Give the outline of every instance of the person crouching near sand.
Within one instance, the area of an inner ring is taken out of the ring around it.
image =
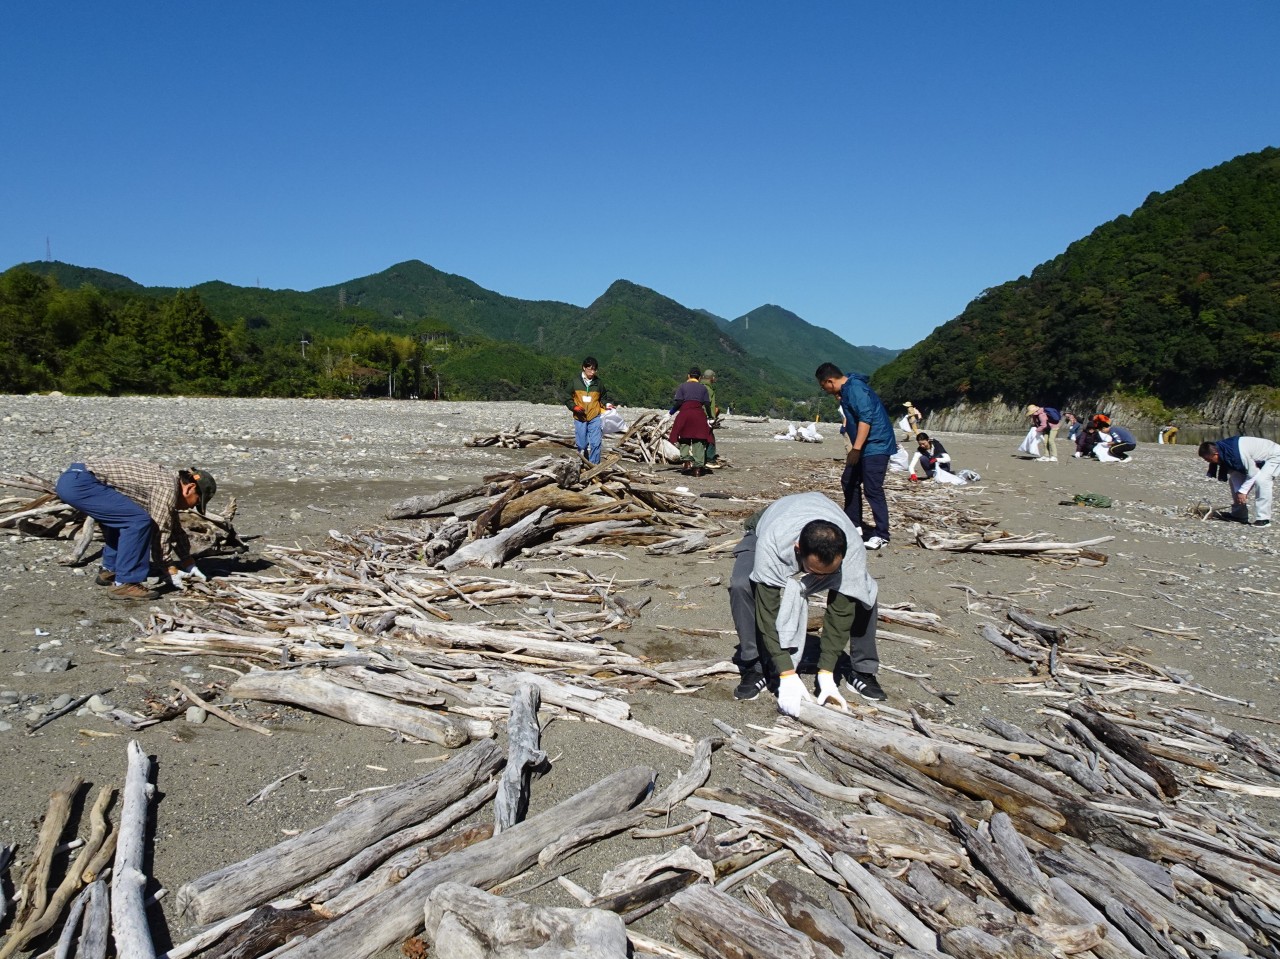
[[[93,518],[100,526],[104,541],[101,568],[95,579],[96,585],[109,587],[108,596],[116,600],[155,600],[160,594],[146,585],[152,561],[164,569],[166,548],[176,555],[180,572],[169,574],[179,585],[183,576],[206,579],[192,557],[189,540],[178,516],[180,510],[195,509],[203,513],[217,488],[212,474],[194,467],[179,471],[137,460],[102,458],[73,463],[58,479],[54,492],[65,503]]]
[[[1266,527],[1270,525],[1274,478],[1280,471],[1280,445],[1262,438],[1246,436],[1235,436],[1217,441],[1205,441],[1198,447],[1198,456],[1210,464],[1207,475],[1229,483],[1232,493],[1231,520],[1249,524],[1247,501],[1250,491],[1256,491],[1254,527]]]
[[[911,479],[915,480],[920,473],[932,480],[938,468],[951,472],[951,457],[941,442],[936,439],[932,439],[924,432],[916,433],[917,448],[910,462],[908,469]]]
[[[797,671],[807,643],[808,597],[826,589],[827,599],[817,663],[817,702],[848,708],[837,686],[836,670],[839,665],[847,689],[872,702],[888,698],[875,677],[879,666],[876,637],[878,585],[868,572],[866,552],[856,526],[828,497],[816,491],[785,496],[745,523],[745,535],[734,551],[735,558],[729,586],[730,609],[739,643],[734,657],[742,679],[733,694],[737,700],[750,701],[774,682],[780,712],[795,717],[802,703],[815,701]]]

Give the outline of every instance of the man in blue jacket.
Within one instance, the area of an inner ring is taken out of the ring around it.
[[[817,368],[815,375],[821,390],[838,397],[851,444],[841,481],[845,513],[866,538],[864,544],[867,550],[877,550],[888,544],[890,538],[888,510],[884,490],[884,483],[890,457],[897,449],[896,434],[886,409],[878,396],[868,385],[867,377],[857,373],[843,373],[835,364],[828,362]],[[873,525],[868,536],[863,521],[862,497],[864,493],[871,510]]]

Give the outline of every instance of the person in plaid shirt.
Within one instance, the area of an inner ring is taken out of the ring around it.
[[[138,460],[106,458],[74,463],[60,476],[54,489],[61,500],[96,520],[104,537],[103,564],[94,582],[109,589],[110,598],[121,600],[154,600],[160,594],[146,585],[152,560],[163,567],[167,550],[176,555],[181,574],[205,578],[191,557],[190,543],[178,516],[179,510],[196,509],[203,513],[217,486],[212,474],[194,467],[178,470]]]

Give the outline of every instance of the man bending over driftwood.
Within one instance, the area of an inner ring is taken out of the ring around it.
[[[212,474],[194,467],[176,471],[157,464],[125,459],[97,459],[74,463],[59,477],[54,490],[62,501],[98,521],[104,540],[102,567],[95,579],[96,585],[109,587],[108,594],[115,600],[155,600],[160,593],[146,585],[152,558],[163,570],[166,546],[177,556],[178,566],[169,575],[178,586],[184,576],[206,579],[193,560],[189,541],[177,513],[181,510],[194,509],[203,512],[217,488]]]
[[[858,530],[841,509],[822,493],[812,492],[785,496],[748,521],[746,533],[734,552],[735,560],[729,586],[731,612],[738,637],[737,661],[742,679],[734,694],[737,700],[752,700],[775,681],[779,710],[795,716],[801,702],[814,700],[796,672],[805,650],[809,596],[823,589],[828,591],[817,665],[817,701],[848,707],[837,687],[835,672],[847,642],[849,668],[841,670],[847,687],[867,700],[879,701],[887,698],[876,678],[879,663],[876,645],[877,584],[867,570],[866,553]]]

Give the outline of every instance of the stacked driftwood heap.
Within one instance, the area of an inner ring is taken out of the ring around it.
[[[417,934],[405,953],[436,956],[512,956],[550,941],[542,955],[617,957],[688,954],[627,927],[653,910],[664,910],[675,938],[699,956],[891,957],[957,956],[1216,957],[1280,955],[1280,835],[1192,790],[1196,782],[1217,787],[1205,767],[1235,766],[1232,784],[1277,776],[1280,755],[1259,741],[1179,709],[1145,725],[1090,699],[1071,702],[1045,732],[991,719],[991,735],[945,726],[887,707],[843,713],[806,703],[797,722],[784,721],[755,741],[718,722],[720,736],[675,746],[691,757],[683,775],[654,792],[652,769],[627,767],[533,817],[525,816],[535,777],[547,770],[538,717],[566,685],[552,673],[508,672],[503,680],[508,749],[477,741],[433,772],[352,804],[318,827],[188,883],[177,893],[177,909],[203,932],[166,954],[177,959],[214,947],[217,956],[367,957]],[[61,933],[67,956],[103,934],[108,899],[118,955],[153,956],[140,907],[140,839],[149,797],[136,787],[132,808],[126,795],[112,885],[81,892]],[[595,892],[566,877],[565,859],[598,842],[621,836],[619,863],[600,878]],[[93,839],[54,894],[60,908],[111,861],[102,855],[104,827],[95,825]],[[582,909],[533,909],[513,900],[554,880]],[[56,839],[66,818],[61,797],[41,834]],[[133,769],[144,758],[134,743],[127,782],[146,783]],[[48,868],[20,888],[42,889]]]
[[[638,415],[629,428],[614,442],[612,453],[622,459],[650,464],[673,462],[673,449],[667,438],[674,420],[674,415],[659,411],[650,411]],[[474,436],[464,445],[477,448],[492,447],[512,449],[551,447],[576,448],[573,436],[536,429],[523,429],[518,425],[511,429],[492,434]]]
[[[693,494],[681,494],[619,467],[616,454],[593,467],[578,457],[544,457],[519,469],[486,475],[482,484],[411,498],[393,506],[387,516],[394,520],[448,515],[423,546],[424,554],[446,572],[470,565],[496,567],[521,550],[532,556],[583,555],[589,552],[581,544],[646,546],[646,552],[657,555],[683,553],[709,547],[711,538],[724,535],[729,530],[703,515]]]
[[[547,498],[573,491],[550,460],[526,470],[493,478],[456,500],[453,518],[336,535],[324,550],[276,550],[274,576],[235,575],[200,585],[172,615],[154,615],[144,652],[214,655],[271,666],[242,673],[224,692],[234,699],[287,702],[460,750],[428,775],[353,802],[324,824],[188,883],[169,902],[200,933],[167,956],[366,957],[405,941],[408,955],[510,957],[540,946],[546,956],[767,956],[816,958],[893,956],[1280,957],[1280,836],[1220,800],[1231,793],[1276,796],[1280,753],[1187,707],[1130,713],[1121,697],[1125,683],[1156,683],[1180,696],[1213,694],[1129,653],[1086,655],[1079,630],[1044,622],[1009,604],[1009,623],[988,635],[1026,674],[1015,678],[1058,696],[1041,730],[990,719],[987,733],[946,726],[912,710],[802,706],[799,721],[782,720],[753,740],[730,727],[668,731],[632,719],[625,693],[640,687],[686,694],[728,663],[649,663],[621,652],[598,634],[625,626],[641,604],[617,591],[646,583],[607,581],[575,569],[525,568],[537,586],[444,569],[469,534],[489,539],[508,506],[543,489]],[[119,956],[154,956],[141,899],[150,799],[143,751],[131,744],[115,859],[101,851],[113,840],[102,791],[89,818],[88,841],[59,880],[52,853],[74,803],[57,794],[22,880],[20,909],[3,948],[11,952],[62,926],[54,956],[102,956],[110,933]],[[560,715],[609,725],[689,757],[682,776],[657,785],[648,767],[624,768],[532,817],[529,797],[548,768],[540,730]],[[571,856],[594,845],[618,863],[595,881],[569,877]],[[520,902],[551,881],[580,908],[547,910]],[[887,622],[946,632],[938,618],[885,607]],[[459,622],[503,605],[513,608],[505,619]],[[607,465],[578,483],[614,476]],[[505,751],[490,738],[505,727]]]
[[[94,543],[97,526],[94,520],[64,503],[56,495],[53,482],[32,474],[0,474],[0,487],[29,490],[38,493],[37,497],[13,496],[0,498],[0,531],[12,534],[68,539],[72,541],[72,549],[62,561],[63,565],[80,565]],[[190,539],[193,555],[198,557],[243,553],[247,548],[239,539],[233,524],[237,506],[235,498],[230,497],[223,512],[183,513],[183,526]]]

